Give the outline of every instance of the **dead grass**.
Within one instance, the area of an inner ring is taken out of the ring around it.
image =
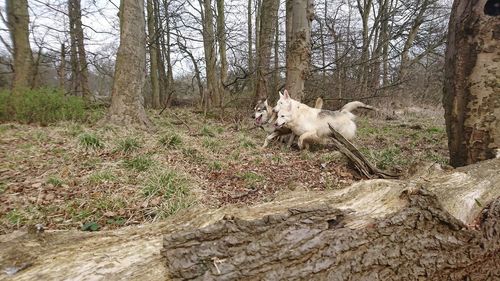
[[[46,128],[12,123],[0,124],[0,233],[6,233],[28,225],[42,223],[48,228],[57,229],[78,228],[88,230],[106,229],[159,220],[195,205],[216,207],[231,203],[248,204],[271,201],[280,193],[295,189],[318,190],[342,188],[362,178],[346,162],[343,156],[329,147],[318,147],[312,151],[289,150],[276,142],[263,151],[259,148],[265,138],[265,132],[252,128],[250,117],[236,127],[230,113],[223,119],[212,117],[208,119],[189,109],[173,109],[175,115],[167,111],[162,116],[150,115],[158,130],[154,134],[110,127],[94,127],[66,121]],[[412,113],[395,120],[381,118],[360,117],[357,122],[359,129],[355,144],[383,169],[405,171],[422,161],[446,162],[447,149],[443,121],[435,116]]]

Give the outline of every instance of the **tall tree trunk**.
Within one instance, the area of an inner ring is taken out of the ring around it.
[[[204,108],[205,112],[209,110],[211,101],[218,105],[217,100],[213,100],[219,96],[218,91],[216,73],[216,60],[215,43],[215,39],[213,27],[213,16],[212,9],[211,0],[199,0],[200,4],[203,8],[202,18],[203,30],[203,36],[204,52],[206,65],[207,87],[207,94],[205,97],[205,101]]]
[[[165,105],[167,98],[167,92],[168,84],[167,80],[165,67],[166,47],[165,36],[168,32],[166,27],[163,25],[163,21],[161,17],[160,6],[160,0],[155,0],[153,1],[156,20],[156,29],[158,35],[155,42],[157,51],[157,63],[158,67],[159,87],[160,104]],[[164,1],[165,19],[165,23],[168,24],[168,10],[167,1]]]
[[[500,148],[500,76],[498,63],[500,59],[500,22],[498,18],[483,14],[485,1],[460,1],[456,0],[453,5],[449,26],[448,43],[445,59],[445,77],[443,103],[445,110],[445,115],[451,166],[462,166],[495,157]]]
[[[248,0],[247,5],[247,19],[248,47],[248,62],[249,81],[249,92],[253,92],[253,72],[254,68],[253,57],[253,43],[252,34],[253,30],[252,23],[252,4],[253,0]]]
[[[225,21],[224,4],[224,0],[217,0],[217,35],[219,48],[220,62],[220,69],[219,92],[220,95],[219,100],[219,106],[222,107],[225,94],[225,89],[224,85],[226,84],[228,75],[228,67],[226,51],[226,38]]]
[[[71,47],[70,49],[71,53],[72,77],[72,88],[75,94],[79,95],[88,100],[91,98],[91,94],[88,82],[88,66],[86,58],[86,53],[84,43],[84,37],[81,17],[81,0],[69,0],[68,4],[69,12],[70,34]]]
[[[313,0],[290,0],[291,7],[286,9],[293,14],[289,17],[287,14],[287,19],[292,21],[291,26],[290,41],[287,62],[287,69],[286,88],[291,94],[294,99],[301,100],[304,96],[304,85],[310,70],[311,46],[311,25],[314,15]]]
[[[360,62],[360,69],[358,79],[358,83],[360,87],[359,91],[361,96],[364,96],[367,91],[368,76],[369,70],[369,50],[370,44],[369,27],[370,13],[372,5],[372,0],[364,0],[361,4],[360,0],[357,0],[357,4],[358,10],[362,19],[362,46]]]
[[[273,82],[274,86],[270,96],[273,99],[278,96],[278,94],[280,87],[280,78],[279,57],[279,37],[280,33],[279,28],[279,16],[275,16],[275,31],[274,52],[274,75]],[[278,5],[278,12],[279,10],[279,3]]]
[[[120,16],[120,44],[117,54],[113,86],[112,93],[111,106],[108,113],[108,121],[115,124],[125,126],[131,125],[141,128],[149,128],[151,124],[144,109],[142,92],[145,78],[146,66],[146,51],[145,46],[146,38],[145,33],[144,0],[121,0],[119,18]]]
[[[164,57],[164,59],[167,65],[165,82],[166,88],[166,106],[170,106],[175,94],[174,87],[173,68],[171,58],[170,34],[171,30],[170,26],[169,3],[167,0],[164,0],[165,14],[166,19],[165,21],[164,36],[162,37],[164,41],[162,42]],[[165,64],[162,62],[163,66]],[[165,72],[165,70],[162,71]]]
[[[13,52],[14,62],[13,60],[14,75],[12,83],[12,91],[14,95],[21,95],[23,90],[31,87],[30,82],[32,79],[32,71],[33,59],[29,41],[29,19],[28,4],[27,0],[7,0],[6,5],[8,26],[13,44]]]
[[[158,66],[157,55],[158,57],[157,43],[156,45],[158,34],[155,28],[156,24],[156,19],[155,15],[154,10],[153,0],[147,0],[147,19],[148,33],[149,41],[148,41],[150,60],[150,74],[152,94],[152,107],[156,109],[161,108],[160,98],[160,94],[158,73]]]
[[[66,78],[66,50],[65,45],[63,42],[61,45],[61,51],[60,56],[61,60],[59,66],[57,70],[59,86],[60,91],[63,93],[67,92],[66,91],[66,85],[65,87]]]
[[[262,3],[260,23],[259,42],[259,47],[257,52],[256,85],[254,97],[254,101],[269,97],[270,93],[270,85],[268,77],[267,77],[270,71],[270,60],[274,34],[276,30],[276,24],[275,24],[278,12],[279,4],[279,0],[267,0]]]

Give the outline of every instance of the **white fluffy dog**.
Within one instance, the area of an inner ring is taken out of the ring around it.
[[[354,138],[356,131],[356,124],[354,123],[355,115],[350,112],[357,108],[375,109],[358,101],[351,102],[347,104],[339,111],[331,111],[312,108],[291,98],[285,89],[284,95],[280,93],[280,98],[276,106],[273,110],[278,113],[278,117],[274,125],[279,128],[284,126],[290,129],[299,137],[298,145],[301,150],[311,142],[321,142],[331,134],[329,126],[330,125],[347,139]]]

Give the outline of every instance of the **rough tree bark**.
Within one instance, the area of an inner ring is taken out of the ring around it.
[[[108,121],[117,125],[128,126],[130,125],[145,129],[150,127],[151,124],[146,114],[144,109],[142,92],[145,78],[146,66],[146,51],[145,46],[146,38],[145,33],[144,2],[141,0],[122,0],[120,6],[120,45],[117,54],[111,103],[107,118]]]
[[[12,91],[14,95],[21,95],[23,90],[31,87],[30,83],[32,76],[32,68],[33,60],[29,40],[29,21],[28,4],[27,0],[7,0],[6,2],[7,20],[10,34],[13,45],[13,55],[14,59],[13,63],[14,75],[12,83]]]
[[[213,100],[214,104],[218,104],[217,100],[216,100],[219,95],[218,91],[216,73],[216,60],[215,41],[215,37],[213,27],[213,14],[212,9],[211,0],[199,0],[202,11],[203,42],[204,48],[204,53],[206,65],[207,87],[207,95],[204,95],[204,112],[208,111],[210,108],[210,100]]]
[[[224,0],[216,0],[217,8],[217,39],[219,47],[220,65],[219,90],[220,97],[219,98],[219,102],[218,106],[222,107],[223,103],[224,103],[225,91],[224,85],[226,84],[228,76],[228,65],[226,51],[226,36],[225,21],[224,4]]]
[[[81,0],[69,0],[68,5],[69,12],[70,36],[70,40],[71,64],[72,74],[71,76],[72,90],[74,94],[81,96],[88,100],[89,100],[91,96],[88,79],[89,76],[88,71],[88,64],[86,58],[86,53],[84,43],[84,37],[81,16],[82,18],[81,7]]]
[[[492,158],[499,152],[500,146],[500,85],[497,81],[500,81],[500,20],[498,16],[484,15],[486,0],[479,1],[454,1],[449,25],[448,44],[446,52],[446,59],[443,103],[445,110],[445,116],[451,165],[457,167]]]
[[[11,280],[157,280],[188,278],[208,280],[272,280],[276,279],[345,280],[494,280],[500,276],[498,265],[500,261],[500,158],[445,172],[426,166],[414,178],[407,180],[371,180],[359,182],[345,189],[320,192],[294,192],[274,201],[252,207],[230,206],[216,210],[190,210],[174,216],[162,223],[95,233],[84,233],[76,231],[48,231],[42,234],[19,232],[0,236],[0,264],[10,272],[18,271]],[[160,256],[163,236],[163,258]]]
[[[287,0],[287,14],[287,21],[292,21],[287,23],[287,28],[291,29],[289,33],[287,29],[290,44],[287,44],[287,66],[286,89],[291,93],[292,97],[298,100],[302,100],[305,81],[309,74],[311,53],[311,23],[314,17],[313,0]]]
[[[276,19],[278,14],[279,0],[269,0],[262,3],[262,10],[260,14],[260,18],[259,47],[257,51],[256,81],[254,100],[255,102],[261,99],[264,99],[270,96],[270,90],[271,90],[268,76],[270,71],[270,60],[273,43],[273,39],[276,31]]]
[[[156,109],[161,108],[160,101],[160,92],[158,64],[158,51],[156,42],[158,41],[158,37],[159,35],[155,27],[157,26],[155,13],[154,10],[153,0],[147,0],[147,21],[148,33],[149,41],[148,41],[150,60],[150,74],[152,94],[152,107]]]

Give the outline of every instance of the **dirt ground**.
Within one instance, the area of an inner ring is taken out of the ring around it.
[[[66,122],[46,127],[14,123],[0,124],[0,234],[11,232],[16,229],[41,224],[50,229],[78,228],[84,230],[110,229],[128,225],[159,220],[197,204],[212,208],[228,204],[248,205],[273,200],[280,193],[298,189],[311,191],[342,188],[363,178],[349,164],[344,157],[327,145],[314,147],[311,151],[300,151],[295,148],[288,149],[276,141],[265,149],[260,149],[266,134],[263,130],[253,127],[249,112],[236,114],[232,112],[207,117],[191,108],[166,110],[160,117],[157,112],[149,112],[157,131],[144,132],[131,129]],[[357,119],[358,131],[354,144],[382,169],[400,172],[406,177],[423,162],[446,163],[447,151],[443,116],[439,109],[408,108],[397,112],[374,114],[370,116],[361,116]]]

